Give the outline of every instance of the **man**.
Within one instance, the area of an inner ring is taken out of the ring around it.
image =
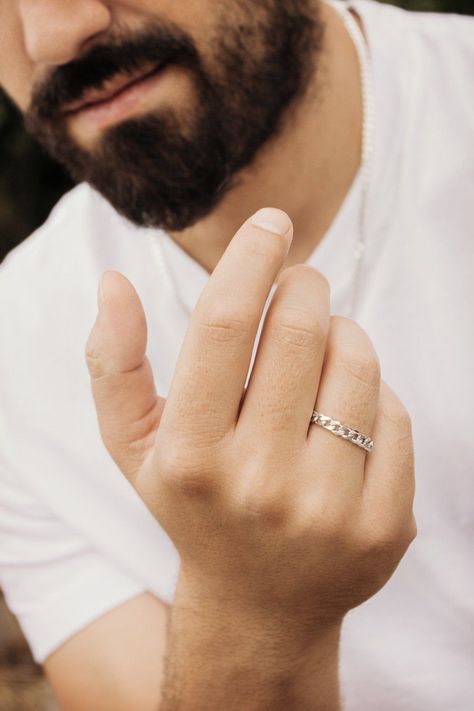
[[[466,430],[474,337],[470,315],[473,201],[472,98],[473,21],[455,16],[414,15],[365,0],[356,0],[350,8],[308,0],[230,0],[209,2],[11,0],[1,11],[0,83],[25,114],[27,126],[82,184],[60,202],[46,225],[5,260],[1,282],[2,335],[2,587],[64,709],[320,709],[467,709],[472,698],[472,444]],[[405,407],[379,376],[383,375],[403,400],[412,418],[417,468],[417,538],[391,576],[415,535],[412,437]],[[83,355],[85,341],[94,402]],[[97,321],[95,292],[100,278]]]

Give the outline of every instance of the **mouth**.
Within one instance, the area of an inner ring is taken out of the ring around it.
[[[163,68],[162,64],[149,66],[133,74],[118,75],[105,82],[101,88],[87,91],[81,99],[68,104],[62,109],[62,113],[66,115],[75,114],[85,110],[103,105],[113,101],[125,92],[137,84],[150,78],[159,72]]]
[[[172,76],[172,66],[167,64],[154,65],[147,67],[134,75],[119,75],[106,82],[101,88],[87,92],[81,99],[64,107],[62,114],[67,121],[72,132],[80,142],[86,145],[92,145],[105,129],[154,108],[153,98],[156,97],[157,87],[162,84],[163,75],[167,74],[168,69]]]

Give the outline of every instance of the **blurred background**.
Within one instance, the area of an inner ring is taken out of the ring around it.
[[[62,194],[72,187],[72,183],[59,167],[45,155],[39,147],[24,133],[20,116],[10,102],[0,91],[0,262],[7,253],[24,239],[45,220],[51,209]],[[0,711],[53,711],[57,708],[41,671],[33,662],[27,646],[15,621],[6,608],[0,592]],[[474,0],[399,0],[393,3],[412,10],[474,14]]]

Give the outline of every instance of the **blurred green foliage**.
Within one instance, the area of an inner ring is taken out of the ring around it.
[[[9,101],[0,92],[0,262],[6,253],[22,240],[44,221],[52,207],[62,194],[72,186],[71,182],[59,167],[49,159],[33,141],[24,132],[19,114]],[[474,0],[399,0],[394,3],[406,8],[415,10],[474,14]]]

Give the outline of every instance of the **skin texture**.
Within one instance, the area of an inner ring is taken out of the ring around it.
[[[295,0],[282,4],[276,0],[228,1],[215,6],[213,35],[199,45],[188,32],[161,17],[137,29],[121,27],[99,40],[76,61],[54,68],[36,88],[26,115],[26,126],[69,171],[78,182],[88,181],[122,214],[136,224],[181,231],[212,212],[236,183],[238,173],[253,162],[261,147],[291,118],[291,107],[298,104],[312,80],[321,42],[321,23],[310,0]],[[99,101],[105,96],[128,84],[130,88],[112,102]]]
[[[321,70],[292,120],[276,138],[268,143],[251,166],[239,175],[239,183],[210,215],[189,229],[172,235],[189,254],[209,272],[215,267],[230,239],[247,217],[265,204],[276,204],[291,215],[295,228],[295,234],[287,264],[303,262],[323,237],[339,209],[359,167],[361,138],[361,96],[357,57],[352,43],[339,19],[331,9],[323,4],[320,12],[325,28],[325,39],[320,62]],[[123,25],[131,29],[142,27],[150,20],[161,19],[187,31],[203,54],[214,27],[215,16],[213,0],[182,1],[132,0],[121,1],[82,0],[3,0],[0,4],[0,84],[22,111],[28,110],[34,86],[43,81],[54,69],[82,56],[96,44]],[[160,100],[181,112],[193,104],[189,83],[185,75],[180,82],[170,82]]]
[[[136,708],[142,711],[157,711],[158,702],[163,675],[166,644],[166,629],[169,612],[167,607],[151,594],[144,593],[108,612],[76,634],[48,657],[46,664],[46,672],[61,709],[68,711],[85,711],[90,708],[96,711],[131,711]]]
[[[412,508],[414,489],[410,419],[395,394],[381,382],[377,356],[365,332],[350,319],[329,316],[329,287],[324,278],[310,267],[299,265],[281,270],[292,236],[291,223],[281,211],[265,211],[288,225],[285,235],[275,235],[247,221],[232,240],[204,290],[193,313],[167,401],[156,393],[150,366],[146,358],[146,320],[139,300],[131,284],[118,273],[107,273],[101,283],[99,315],[86,350],[102,437],[111,455],[177,546],[183,564],[171,618],[163,708],[239,708],[239,700],[247,699],[245,708],[338,709],[337,670],[338,629],[346,612],[374,594],[387,582],[416,532]],[[371,454],[308,424],[314,406],[367,433],[373,433],[377,446]],[[276,277],[277,289],[269,308],[246,395],[242,397],[255,337],[267,296]],[[320,672],[307,679],[307,664]],[[228,646],[234,651],[231,659],[224,654]]]
[[[108,272],[102,280],[98,318],[87,344],[87,358],[102,437],[109,452],[177,546],[183,564],[172,611],[150,595],[142,595],[106,614],[70,639],[48,658],[45,668],[64,710],[160,709],[164,711],[230,709],[338,710],[339,704],[337,663],[340,626],[346,612],[376,593],[387,582],[416,532],[412,511],[414,488],[412,443],[409,417],[394,393],[380,379],[379,361],[367,335],[349,319],[329,317],[329,288],[321,274],[297,262],[304,261],[324,235],[351,184],[360,162],[361,102],[356,54],[339,20],[329,7],[320,7],[326,30],[319,90],[309,91],[292,120],[241,174],[239,184],[208,217],[173,237],[212,274],[192,318],[167,401],[155,392],[151,369],[146,357],[146,318],[133,286],[121,275]],[[0,1],[0,83],[23,111],[27,110],[34,85],[56,67],[78,58],[119,23],[135,28],[157,15],[181,27],[202,44],[212,33],[214,13],[212,1],[5,0]],[[307,426],[314,407],[373,436],[377,446],[370,455],[318,427]],[[267,203],[280,206],[293,217],[281,236],[248,222],[248,216]],[[270,287],[278,279],[278,288],[270,308],[245,398],[243,394],[254,339]],[[166,99],[182,109],[188,99],[185,87],[170,88]]]

